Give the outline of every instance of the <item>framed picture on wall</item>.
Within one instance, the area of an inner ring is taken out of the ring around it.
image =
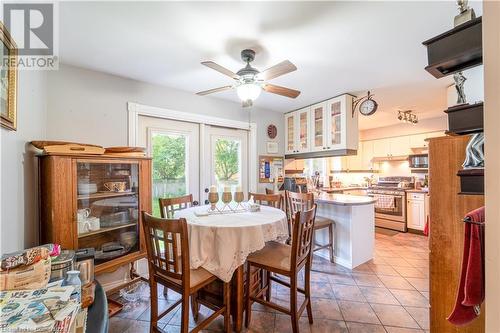
[[[17,47],[10,35],[5,26],[0,22],[1,59],[0,68],[0,125],[5,128],[16,131],[17,125],[16,97],[17,93],[17,67],[16,63],[17,57]]]
[[[270,154],[277,154],[278,152],[278,143],[276,142],[267,142],[267,153]]]

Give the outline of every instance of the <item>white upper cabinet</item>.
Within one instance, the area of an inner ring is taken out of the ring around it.
[[[373,164],[372,160],[374,156],[374,142],[372,141],[363,141],[362,143],[361,141],[362,153],[362,166],[361,170],[372,170],[373,168]]]
[[[285,114],[286,142],[286,154],[293,154],[330,151],[337,150],[358,150],[358,117],[357,113],[352,114],[352,105],[353,97],[349,95],[342,95],[324,102],[316,104],[306,108]]]
[[[298,152],[306,152],[310,151],[310,141],[311,137],[310,132],[310,119],[309,112],[310,108],[307,108],[300,110],[296,113],[298,128],[297,134],[298,134],[297,140],[298,144],[298,149],[297,147]]]
[[[292,113],[290,113],[285,115],[285,139],[286,145],[285,150],[287,154],[295,153],[294,152],[298,149],[295,145],[296,127],[295,120],[296,116]]]
[[[326,149],[327,143],[327,120],[327,106],[326,102],[325,102],[314,105],[310,107],[311,120],[311,132],[312,136],[311,145],[311,151],[321,151]]]
[[[427,138],[427,134],[425,133],[421,134],[411,135],[410,138],[410,147],[413,148],[420,148],[427,147],[428,145],[428,143],[424,140]]]
[[[396,137],[389,139],[389,143],[390,143],[389,147],[390,151],[389,152],[390,156],[403,156],[407,155],[411,153],[410,146],[410,137],[408,136],[399,136],[401,137]]]

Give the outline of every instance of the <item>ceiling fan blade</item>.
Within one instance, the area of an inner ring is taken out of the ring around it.
[[[213,93],[224,91],[234,88],[231,86],[222,86],[224,87],[220,87],[204,91],[198,92],[195,94],[202,96],[207,95]]]
[[[268,92],[284,96],[291,98],[295,98],[300,95],[301,92],[297,90],[292,89],[271,84],[265,84],[263,87],[264,90]]]
[[[226,68],[211,61],[205,61],[200,63],[221,73],[234,79],[238,79],[238,75],[230,70]]]
[[[288,60],[286,60],[282,62],[265,70],[259,74],[259,78],[260,77],[264,80],[269,80],[280,76],[294,71],[298,68],[292,63]]]

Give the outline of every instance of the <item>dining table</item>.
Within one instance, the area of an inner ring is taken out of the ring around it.
[[[240,333],[243,322],[244,300],[244,265],[249,254],[263,248],[268,241],[285,241],[288,237],[288,227],[286,215],[282,210],[272,207],[262,205],[258,211],[251,211],[247,209],[242,209],[235,211],[211,212],[209,204],[204,206],[198,206],[176,211],[174,217],[186,219],[188,226],[190,265],[193,270],[202,267],[225,282],[231,282],[233,286],[231,299],[234,330]]]

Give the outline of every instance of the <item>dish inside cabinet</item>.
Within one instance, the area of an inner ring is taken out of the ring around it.
[[[78,248],[95,248],[95,264],[99,264],[140,250],[139,238],[139,199],[138,195],[139,177],[139,167],[137,163],[77,162],[77,205],[76,220],[78,236]]]

